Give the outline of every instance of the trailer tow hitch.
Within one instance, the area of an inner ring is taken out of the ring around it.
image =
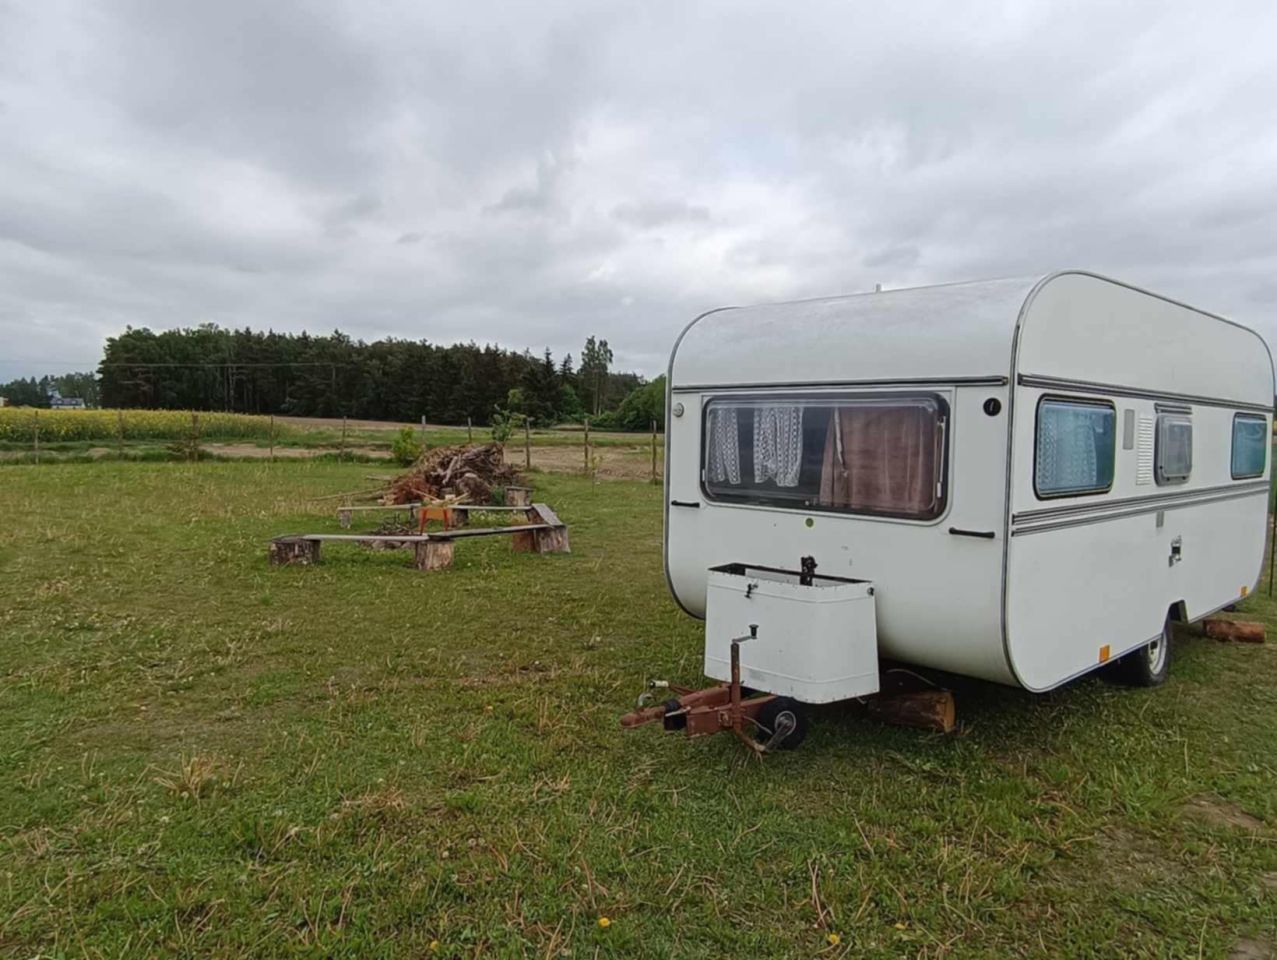
[[[665,731],[684,730],[690,738],[729,731],[759,755],[778,746],[797,729],[799,721],[793,710],[780,710],[772,720],[772,729],[765,728],[758,718],[765,706],[781,699],[771,694],[742,698],[740,678],[740,645],[758,638],[758,624],[750,624],[750,634],[730,640],[731,681],[699,690],[675,686],[665,681],[650,681],[647,690],[638,697],[637,709],[621,717],[621,726],[627,729],[660,720]],[[678,694],[657,704],[657,691],[665,690]],[[767,735],[765,740],[756,739],[755,732]]]

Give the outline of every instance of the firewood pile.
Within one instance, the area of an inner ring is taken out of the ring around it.
[[[474,504],[486,504],[492,501],[493,488],[519,484],[520,478],[516,470],[504,462],[502,447],[494,442],[485,445],[437,447],[427,450],[407,471],[394,478],[383,501],[393,504],[442,499],[448,497]]]

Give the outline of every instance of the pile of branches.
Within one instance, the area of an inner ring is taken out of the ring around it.
[[[471,504],[492,503],[493,488],[519,484],[520,478],[516,470],[504,462],[502,445],[495,443],[480,445],[447,446],[429,449],[405,472],[392,480],[385,503],[407,503],[422,500],[438,500],[447,497],[462,499]]]

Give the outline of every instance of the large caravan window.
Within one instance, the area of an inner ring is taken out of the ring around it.
[[[1231,463],[1231,475],[1233,479],[1242,479],[1258,477],[1264,473],[1269,442],[1266,417],[1258,415],[1236,414],[1233,421]]]
[[[943,513],[947,404],[936,395],[898,395],[889,397],[789,398],[785,396],[712,399],[705,407],[703,484],[709,499],[808,510],[823,510],[923,520]]]
[[[1115,407],[1105,403],[1044,398],[1038,405],[1035,459],[1035,489],[1039,498],[1067,496],[1105,492],[1112,487],[1114,468],[1115,425]]]
[[[1157,418],[1155,462],[1155,475],[1157,484],[1177,483],[1186,481],[1192,473],[1192,420],[1188,414],[1174,413],[1159,413]]]

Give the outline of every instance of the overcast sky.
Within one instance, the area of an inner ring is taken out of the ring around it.
[[[129,325],[162,328],[200,323],[476,342],[577,354],[591,332],[610,340],[618,366],[658,374],[677,331],[695,314],[712,306],[1082,267],[1101,271],[1230,316],[1277,340],[1277,3],[1253,2],[850,3],[646,2],[428,3],[419,0],[150,2],[0,0],[0,378],[96,367],[104,337]]]

